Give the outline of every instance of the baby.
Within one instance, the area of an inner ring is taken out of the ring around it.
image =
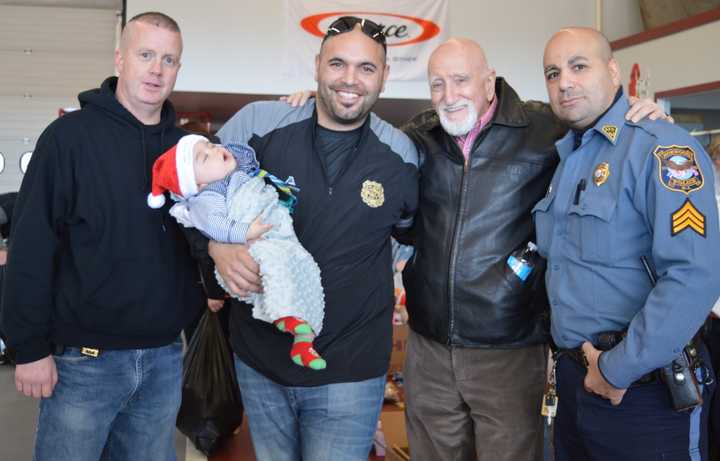
[[[262,275],[263,293],[237,298],[253,304],[253,317],[272,323],[281,331],[293,334],[294,341],[290,354],[296,364],[316,370],[325,369],[326,363],[313,348],[313,341],[322,328],[324,313],[324,297],[320,279],[320,270],[313,258],[300,244],[294,232],[290,215],[295,199],[289,187],[259,168],[252,148],[245,145],[224,146],[210,143],[206,138],[196,135],[187,135],[157,159],[153,166],[152,192],[148,197],[148,206],[159,209],[165,202],[164,191],[168,190],[177,202],[169,211],[183,226],[196,228],[209,238],[218,242],[249,244],[249,252],[258,264]],[[281,203],[275,187],[265,183],[265,175],[289,198]],[[221,286],[228,289],[216,270],[216,275]]]

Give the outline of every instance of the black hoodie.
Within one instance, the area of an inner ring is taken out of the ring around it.
[[[2,302],[2,329],[17,352],[17,363],[26,363],[48,356],[52,344],[105,349],[120,349],[158,347],[173,342],[181,331],[198,313],[202,305],[202,294],[196,268],[181,230],[167,212],[169,204],[157,211],[145,204],[151,181],[151,167],[155,159],[186,133],[174,126],[175,113],[169,101],[164,104],[159,125],[145,126],[115,99],[116,78],[110,77],[99,88],[79,94],[82,109],[65,115],[49,125],[39,139],[21,187],[13,218],[13,232]]]

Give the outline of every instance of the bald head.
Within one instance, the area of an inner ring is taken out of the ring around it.
[[[495,72],[488,65],[483,49],[478,43],[466,38],[452,38],[437,47],[431,55],[428,66],[428,76],[433,106],[438,114],[444,129],[453,136],[463,136],[474,127],[478,117],[486,112],[495,96]]]
[[[567,28],[559,31],[549,40],[545,48],[543,63],[547,89],[552,109],[559,118],[575,128],[586,128],[609,108],[620,85],[620,69],[612,54],[608,40],[596,30],[588,28]]]
[[[548,42],[545,52],[547,53],[548,49],[556,45],[556,41],[568,40],[577,43],[583,43],[585,47],[601,59],[607,61],[613,58],[612,50],[608,39],[601,33],[595,29],[584,27],[574,27],[562,29],[554,34]]]
[[[484,72],[488,69],[488,66],[484,51],[478,43],[469,39],[460,37],[458,38],[452,38],[441,44],[434,50],[430,57],[428,65],[428,72],[430,73],[434,64],[437,66],[438,62],[444,60],[449,56],[465,60],[469,65],[469,67],[475,68],[477,71]]]

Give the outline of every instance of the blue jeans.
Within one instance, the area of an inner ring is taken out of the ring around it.
[[[104,351],[96,358],[81,355],[78,348],[67,348],[63,354],[54,356],[59,378],[51,398],[41,400],[34,454],[34,461],[63,461],[134,460],[161,461],[174,459],[175,422],[181,399],[182,359],[182,343],[178,342],[160,348]]]
[[[385,376],[358,382],[339,383],[312,387],[288,387],[277,384],[260,374],[235,357],[235,367],[256,456],[258,461],[329,461],[333,460],[354,461],[367,461],[380,412],[384,395]]]

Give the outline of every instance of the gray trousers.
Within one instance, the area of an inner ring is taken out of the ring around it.
[[[452,348],[428,339],[410,330],[404,367],[407,429],[412,461],[541,461],[543,457],[543,426],[540,411],[546,368],[547,347],[543,345],[517,349]]]

